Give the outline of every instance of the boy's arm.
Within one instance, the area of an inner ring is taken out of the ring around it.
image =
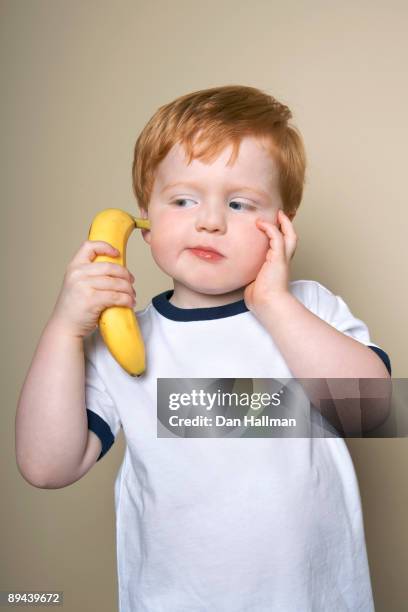
[[[276,221],[272,223],[257,219],[255,224],[269,239],[269,250],[255,280],[246,287],[244,294],[245,302],[269,333],[282,355],[294,377],[300,381],[312,403],[322,412],[320,400],[332,400],[335,405],[335,418],[340,421],[346,435],[352,435],[371,430],[384,422],[388,416],[390,408],[391,386],[390,375],[379,357],[364,344],[340,331],[313,313],[289,292],[290,262],[296,249],[298,238],[290,219],[280,208]],[[364,397],[370,398],[367,405],[361,399],[359,379],[363,379]]]
[[[107,242],[86,240],[82,244],[67,267],[62,286],[51,316],[42,334],[20,394],[17,409],[15,428],[16,436],[16,456],[18,468],[25,479],[35,486],[47,488],[59,488],[75,482],[93,465],[101,453],[101,445],[88,430],[87,402],[94,400],[98,405],[101,397],[105,398],[103,390],[97,388],[98,381],[88,396],[86,359],[87,340],[97,328],[101,313],[112,306],[133,307],[135,302],[132,274],[122,265],[107,261],[94,261],[99,255],[117,258],[120,252]]]
[[[384,380],[384,385],[377,379],[390,379],[390,375],[380,358],[367,346],[339,331],[309,310],[289,292],[275,295],[263,309],[257,311],[257,317],[269,333],[295,378],[300,379],[330,379],[326,381],[314,380],[301,381],[310,398],[318,409],[320,399],[331,399],[335,402],[337,415],[340,419],[345,432],[351,434],[359,432],[363,429],[369,431],[385,421],[388,415],[391,385]],[[373,379],[371,392],[367,381],[363,381],[367,391],[365,397],[373,396],[376,400],[374,409],[374,402],[370,401],[364,415],[360,414],[360,393],[359,384],[357,379]],[[347,397],[347,407],[343,400]],[[357,400],[354,404],[349,398]]]
[[[376,354],[364,344],[343,333],[313,313],[291,294],[287,293],[275,297],[261,313],[256,313],[265,328],[269,331],[293,374],[297,378],[388,378],[389,374],[384,364]]]
[[[85,364],[83,342],[81,337],[70,334],[58,321],[51,317],[43,331],[21,391],[17,408],[15,429],[16,435],[16,459],[19,470],[24,478],[32,485],[43,488],[57,488],[69,485],[83,476],[95,463],[101,451],[101,442],[93,432],[89,433],[85,402]]]

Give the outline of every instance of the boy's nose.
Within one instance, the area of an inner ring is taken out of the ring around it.
[[[202,230],[204,229],[212,232],[217,231],[224,232],[226,229],[226,221],[224,213],[220,211],[216,211],[212,210],[212,211],[201,212],[201,213],[196,220],[196,230]]]

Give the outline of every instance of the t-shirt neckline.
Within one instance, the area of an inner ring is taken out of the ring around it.
[[[166,318],[176,321],[193,321],[215,319],[224,318],[228,317],[249,311],[243,299],[227,304],[213,307],[181,308],[176,306],[169,301],[174,292],[172,288],[157,295],[152,298],[152,303],[156,310]]]

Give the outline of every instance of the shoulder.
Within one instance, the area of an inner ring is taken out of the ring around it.
[[[352,312],[342,297],[334,293],[328,288],[316,281],[308,281],[300,280],[293,283],[292,293],[298,299],[312,312],[317,316],[342,332],[347,334],[364,343],[370,344],[369,332],[365,323]]]
[[[316,281],[312,280],[300,280],[291,283],[291,291],[293,295],[303,303],[306,307],[320,318],[340,329],[343,331],[349,326],[359,325],[363,322],[354,316],[351,312],[349,307],[343,298],[332,291],[327,287]]]
[[[338,297],[331,290],[314,280],[298,280],[290,282],[290,290],[293,295],[305,305],[305,306],[316,314],[322,310],[326,310],[328,306],[332,305],[336,302]]]
[[[137,310],[135,312],[136,316],[139,317],[147,316],[150,314],[153,307],[152,301],[150,301],[143,309]]]
[[[142,328],[146,329],[150,329],[152,323],[152,319],[154,319],[155,311],[154,305],[151,299],[144,308],[134,311],[136,317]]]

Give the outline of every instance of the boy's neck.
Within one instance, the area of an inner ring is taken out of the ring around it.
[[[215,307],[236,302],[243,299],[245,287],[240,288],[236,290],[227,293],[215,294],[200,293],[189,288],[174,281],[174,291],[169,300],[170,303],[175,306],[181,308],[200,308]]]

